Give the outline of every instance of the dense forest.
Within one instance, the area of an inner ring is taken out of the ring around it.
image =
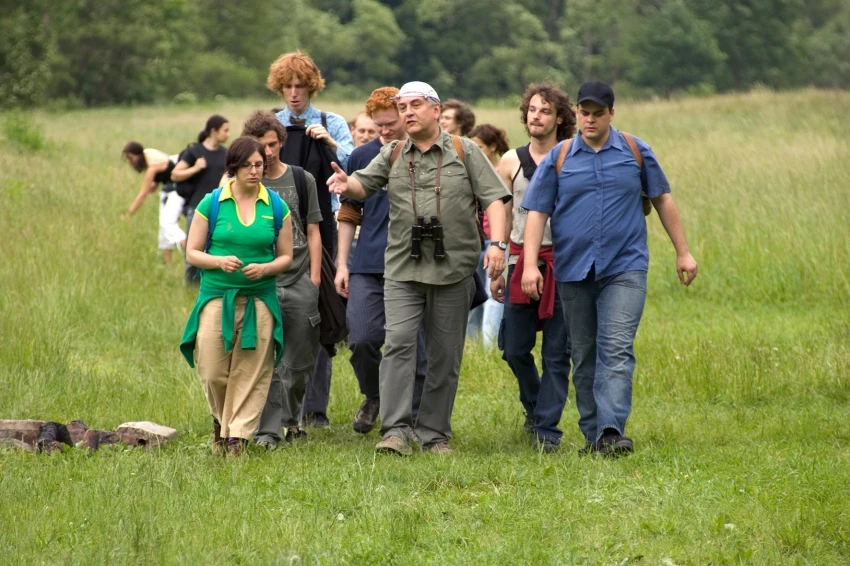
[[[572,89],[580,81],[593,78],[616,84],[619,92],[638,97],[745,90],[757,85],[780,89],[809,85],[828,88],[850,88],[850,0],[238,0],[0,0],[0,107],[55,105],[70,107],[263,95],[268,65],[282,53],[299,48],[311,55],[321,67],[333,95],[361,96],[378,86],[417,79],[428,81],[443,95],[474,101],[514,96],[530,81],[549,80]]]

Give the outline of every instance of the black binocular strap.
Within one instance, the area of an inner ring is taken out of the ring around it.
[[[436,203],[436,212],[437,220],[441,222],[441,208],[440,204],[441,184],[441,171],[443,159],[443,155],[441,151],[438,158],[435,183]],[[416,207],[415,186],[415,165],[413,156],[412,155],[408,167],[410,179],[412,199],[412,203],[414,218],[415,223],[418,216]]]

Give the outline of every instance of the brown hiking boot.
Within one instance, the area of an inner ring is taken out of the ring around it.
[[[410,456],[412,453],[412,448],[404,439],[397,435],[388,435],[376,444],[376,452],[381,453],[395,454],[405,456]]]
[[[217,420],[213,419],[213,424],[214,436],[212,444],[212,453],[216,456],[220,456],[225,454],[225,439],[221,439],[221,425]]]
[[[423,451],[436,454],[441,454],[448,455],[453,453],[453,449],[449,445],[448,441],[440,441],[423,448]]]
[[[372,399],[366,398],[362,403],[354,418],[352,427],[354,431],[363,434],[369,433],[375,426],[377,418],[379,413],[380,403],[379,399]]]

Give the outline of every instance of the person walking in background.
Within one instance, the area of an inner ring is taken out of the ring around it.
[[[488,300],[470,312],[467,330],[467,338],[474,338],[480,336],[486,348],[496,348],[498,333],[503,313],[503,304],[494,300],[490,294],[490,286],[485,283],[485,289],[488,294]],[[493,167],[497,170],[502,157],[510,148],[505,131],[490,124],[482,124],[472,129],[469,134],[469,138],[480,148]],[[486,213],[482,213],[482,229],[485,235],[478,271],[483,281],[488,281],[483,268],[484,255],[490,244],[490,233],[489,224]]]
[[[195,209],[203,198],[219,185],[225,170],[225,160],[226,150],[222,145],[229,137],[229,121],[221,115],[213,115],[207,121],[204,128],[198,135],[198,142],[190,146],[180,154],[180,158],[171,173],[171,180],[177,183],[178,194],[185,199],[186,231],[190,232]],[[194,285],[199,283],[199,273],[197,268],[186,259],[185,282]]]
[[[257,137],[264,148],[267,164],[262,180],[266,189],[279,195],[289,207],[292,220],[293,260],[290,269],[277,276],[277,297],[287,338],[287,344],[281,361],[275,369],[265,407],[256,436],[257,443],[269,449],[276,447],[282,439],[289,441],[299,438],[305,438],[307,433],[299,427],[304,395],[320,341],[318,301],[321,273],[322,249],[319,228],[321,220],[315,181],[310,173],[296,166],[284,164],[279,159],[280,146],[286,139],[286,130],[271,111],[256,110],[245,120],[242,134]]]
[[[644,308],[649,257],[646,223],[642,203],[642,192],[647,194],[676,250],[676,272],[682,284],[691,285],[698,272],[697,263],[690,254],[681,219],[666,177],[652,150],[642,141],[613,127],[615,92],[603,82],[588,82],[579,87],[577,117],[580,136],[558,144],[540,163],[521,203],[528,212],[524,236],[523,293],[538,301],[545,292],[545,279],[538,268],[539,251],[547,221],[551,220],[555,275],[572,344],[576,398],[580,428],[587,443],[581,454],[597,453],[605,457],[633,452],[633,440],[625,436],[626,422],[632,407],[632,380],[635,366],[634,341]]]
[[[521,204],[529,183],[539,163],[559,141],[571,138],[575,131],[576,118],[569,96],[559,89],[547,84],[532,84],[524,91],[520,107],[520,118],[530,138],[530,143],[507,152],[499,165],[500,176],[514,195],[513,206],[509,219],[510,235],[507,283],[503,276],[491,281],[491,292],[494,299],[504,304],[504,323],[500,331],[500,345],[505,359],[517,379],[520,400],[525,414],[524,430],[533,436],[535,447],[546,452],[558,451],[562,434],[558,426],[568,394],[570,366],[570,343],[552,267],[552,241],[550,225],[546,223],[539,253],[538,266],[544,277],[544,291],[540,300],[531,300],[522,291],[521,281],[524,262],[523,248],[526,213]],[[532,351],[536,343],[538,330],[542,330],[542,373],[538,369]]]
[[[373,140],[379,136],[379,130],[367,112],[360,112],[351,123],[351,132],[354,142],[355,149]]]
[[[347,298],[346,318],[349,331],[350,361],[364,399],[354,417],[352,427],[357,433],[366,434],[374,428],[380,408],[379,370],[382,358],[381,350],[385,341],[384,278],[385,264],[384,253],[386,249],[390,207],[386,185],[362,202],[343,197],[339,217],[339,250],[337,274],[335,281],[337,292]],[[366,112],[380,131],[380,136],[353,151],[349,162],[348,173],[363,169],[379,154],[383,146],[394,141],[404,142],[408,137],[394,100],[399,91],[394,87],[382,87],[373,91],[366,103]],[[425,348],[424,330],[421,326],[417,336],[416,365],[412,412],[414,423],[418,413],[427,367]],[[360,243],[348,268],[349,254],[357,225],[360,226]]]
[[[344,118],[334,113],[321,111],[312,105],[312,99],[325,88],[325,80],[313,60],[300,50],[280,56],[271,66],[266,87],[282,96],[287,106],[275,115],[287,129],[288,137],[280,159],[288,164],[301,166],[316,179],[326,180],[332,172],[329,159],[324,159],[320,154],[315,160],[302,153],[297,160],[288,158],[290,148],[294,146],[293,139],[294,130],[305,127],[300,133],[326,146],[334,155],[342,168],[346,167],[353,148],[353,142],[348,125]],[[316,359],[304,399],[302,424],[327,428],[330,424],[327,413],[332,376],[332,365],[329,351],[322,345],[317,348]],[[327,250],[332,262],[336,263],[337,226],[334,214],[339,209],[339,198],[323,189],[318,197],[322,219],[320,227],[322,245]],[[319,152],[307,152],[314,156]]]
[[[178,195],[170,178],[171,172],[175,166],[175,159],[161,151],[150,148],[144,148],[139,142],[131,141],[123,147],[122,156],[136,171],[143,174],[142,184],[139,192],[127,211],[127,216],[135,214],[148,195],[156,193],[158,187],[162,185],[159,197],[159,223],[158,244],[165,264],[171,263],[175,246],[181,250],[185,249],[186,234],[180,227],[178,223],[184,204],[184,199]]]
[[[439,122],[440,128],[451,135],[468,136],[474,127],[476,120],[474,113],[469,105],[456,99],[448,99],[442,106]]]
[[[390,214],[385,263],[384,301],[386,321],[386,345],[380,368],[380,410],[382,439],[375,450],[409,456],[412,444],[417,438],[425,451],[450,454],[451,420],[463,353],[467,316],[474,292],[473,274],[478,262],[479,235],[476,225],[476,207],[479,200],[489,212],[493,238],[504,238],[506,202],[511,196],[478,147],[467,139],[453,136],[439,130],[440,100],[434,88],[423,82],[407,82],[394,99],[409,139],[386,144],[366,168],[349,176],[335,164],[335,173],[327,182],[329,190],[361,201],[387,186]],[[412,421],[416,340],[424,316],[428,369],[418,417]],[[496,275],[504,269],[504,252],[494,247],[488,253],[486,264]]]
[[[292,229],[290,213],[286,203],[260,183],[266,165],[265,150],[255,137],[239,137],[226,153],[225,166],[231,179],[220,189],[204,197],[196,208],[197,217],[189,232],[186,259],[202,272],[198,298],[185,328],[180,348],[191,367],[196,364],[214,422],[214,451],[221,451],[225,443],[228,452],[239,455],[256,430],[265,404],[274,367],[282,356],[284,345],[283,325],[276,295],[275,277],[292,265]]]

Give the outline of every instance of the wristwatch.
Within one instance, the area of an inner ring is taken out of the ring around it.
[[[503,251],[507,249],[507,243],[503,241],[491,241],[490,245],[492,246],[496,246]]]

